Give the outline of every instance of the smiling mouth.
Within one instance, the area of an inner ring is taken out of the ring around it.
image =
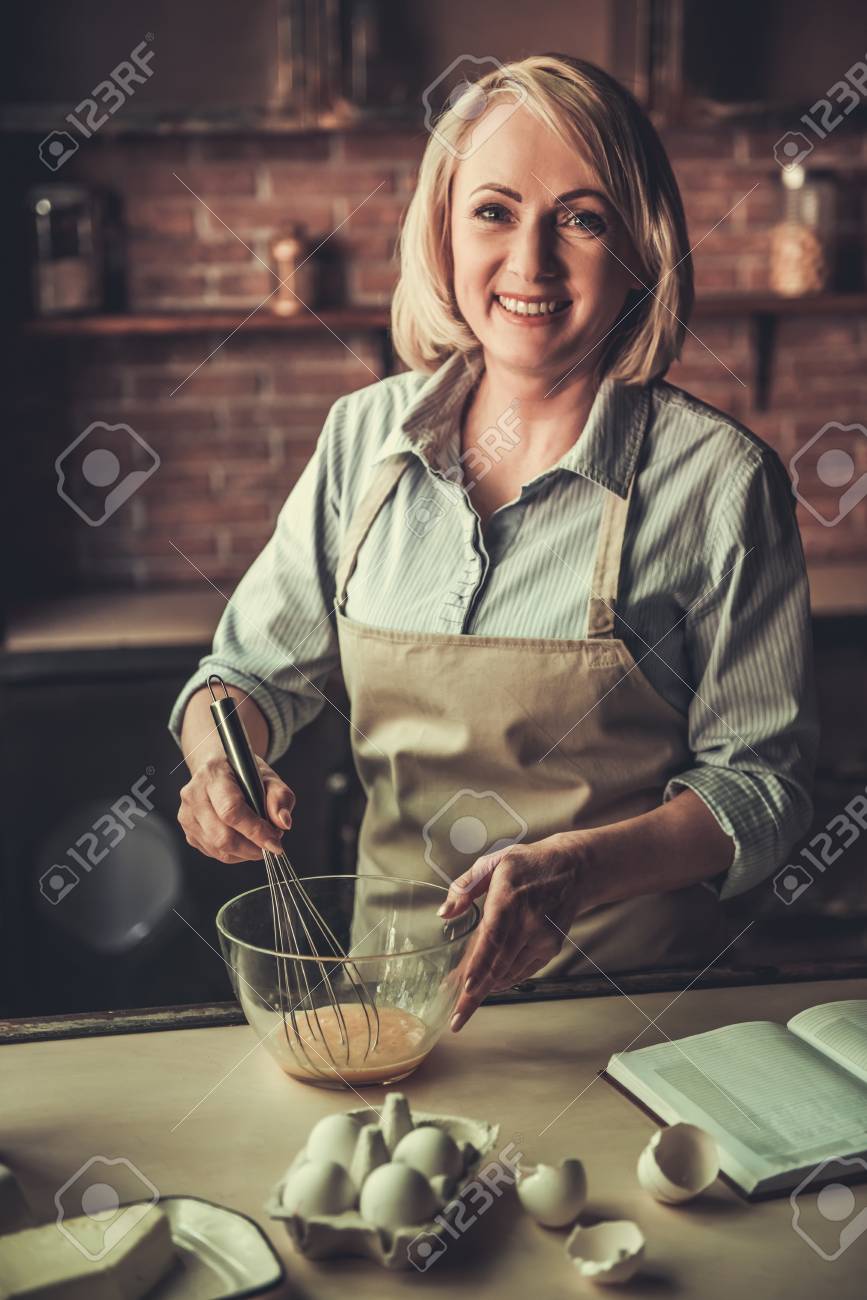
[[[571,305],[572,300],[568,299],[530,300],[495,294],[494,299],[498,306],[509,315],[518,319],[525,319],[546,320],[565,313]]]

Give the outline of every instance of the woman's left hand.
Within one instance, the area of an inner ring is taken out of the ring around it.
[[[514,985],[542,968],[560,949],[576,915],[590,905],[585,898],[586,888],[581,833],[575,832],[554,835],[532,844],[514,844],[479,858],[469,870],[452,882],[446,902],[438,913],[449,920],[465,911],[471,900],[487,892],[480,929],[467,972],[467,978],[450,1025],[455,1032],[464,1025],[488,993]]]

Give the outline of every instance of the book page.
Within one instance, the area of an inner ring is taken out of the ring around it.
[[[782,1170],[867,1148],[867,1088],[782,1026],[769,1022],[746,1022],[613,1056],[629,1073],[646,1082],[678,1118],[704,1127],[751,1169]],[[620,1069],[615,1076],[624,1081]]]
[[[817,1005],[801,1012],[788,1021],[788,1029],[849,1071],[867,1084],[867,999],[853,999]]]

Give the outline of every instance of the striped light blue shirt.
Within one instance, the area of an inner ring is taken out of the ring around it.
[[[213,648],[174,705],[169,727],[177,740],[187,697],[214,671],[252,695],[270,724],[269,762],[285,752],[294,733],[320,711],[327,677],[340,661],[333,609],[338,554],[349,521],[382,458],[409,449],[414,458],[364,540],[347,592],[346,616],[374,627],[490,636],[571,639],[586,637],[589,591],[604,487],[624,496],[636,474],[625,535],[615,629],[655,689],[682,714],[694,762],[668,783],[663,798],[689,787],[704,801],[735,845],[734,860],[719,889],[723,899],[755,885],[775,870],[810,823],[812,778],[818,742],[808,585],[790,483],[777,454],[748,428],[662,380],[644,389],[603,380],[582,433],[555,465],[525,484],[517,498],[494,511],[483,529],[462,483],[481,471],[460,454],[460,413],[483,362],[478,354],[454,355],[433,374],[401,373],[339,398],[331,408],[311,459],[279,512],[273,535],[241,581],[217,628]],[[509,414],[489,442],[492,457],[506,455],[514,424]]]

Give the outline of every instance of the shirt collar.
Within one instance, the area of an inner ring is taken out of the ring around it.
[[[584,428],[574,444],[545,474],[565,470],[586,477],[626,498],[635,469],[650,410],[650,391],[647,385],[628,385],[606,378],[600,385]],[[411,452],[419,455],[433,467],[443,470],[457,455],[457,438],[459,417],[464,403],[483,371],[483,358],[480,348],[470,353],[456,352],[425,381],[400,424],[388,434],[374,463],[390,455]]]

